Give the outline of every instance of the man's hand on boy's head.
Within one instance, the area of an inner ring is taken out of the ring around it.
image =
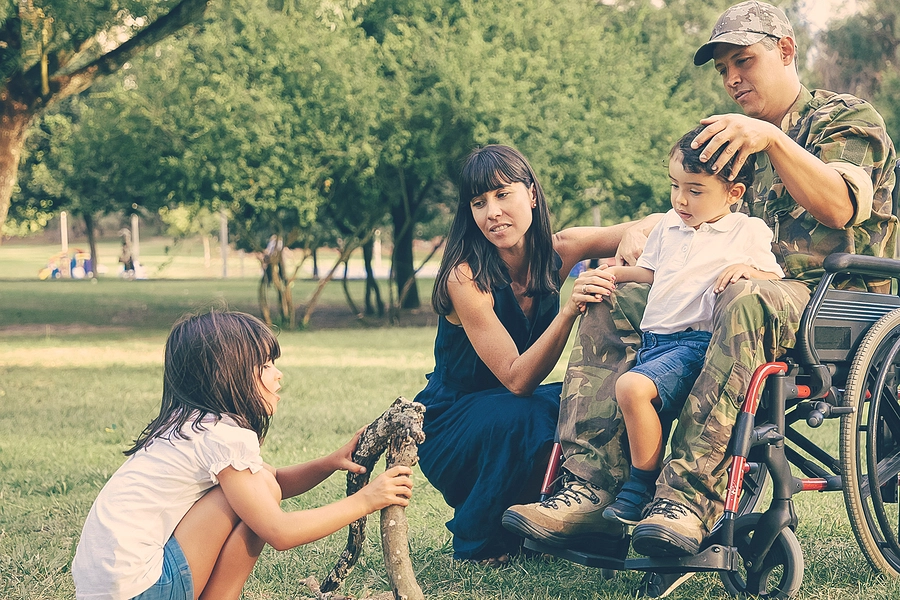
[[[713,115],[699,121],[707,127],[696,136],[691,145],[695,149],[710,141],[700,156],[700,161],[707,162],[721,146],[727,145],[714,164],[715,172],[719,172],[726,166],[733,156],[737,155],[731,171],[730,179],[734,178],[748,158],[754,153],[767,151],[771,145],[775,134],[781,132],[773,125],[765,121],[738,114],[727,114],[723,115]]]

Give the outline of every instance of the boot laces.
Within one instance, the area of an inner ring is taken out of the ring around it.
[[[688,516],[688,508],[679,503],[664,499],[659,499],[646,510],[645,518],[651,515],[662,515],[666,518],[676,520],[680,519],[683,516]]]
[[[588,499],[591,503],[596,505],[600,503],[600,499],[594,492],[590,484],[574,475],[568,473],[564,473],[557,478],[552,484],[555,485],[562,480],[562,486],[558,492],[541,503],[542,506],[555,509],[559,509],[558,503],[561,502],[567,506],[571,506],[573,501],[578,504],[582,504],[582,498]]]

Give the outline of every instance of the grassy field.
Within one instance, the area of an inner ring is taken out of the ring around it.
[[[121,452],[156,412],[161,386],[163,343],[171,322],[183,312],[221,304],[255,312],[255,286],[252,280],[203,280],[75,282],[0,281],[0,599],[60,599],[74,597],[69,567],[84,519],[97,492],[123,459]],[[311,459],[337,448],[360,426],[374,418],[398,395],[415,396],[432,366],[433,327],[365,328],[350,315],[347,328],[315,328],[302,332],[280,332],[283,356],[278,365],[285,372],[283,399],[262,453],[275,466]],[[626,572],[606,581],[598,571],[558,560],[515,558],[509,567],[497,570],[454,562],[445,524],[452,512],[417,470],[415,496],[409,511],[412,562],[428,599],[598,599],[631,597],[641,576]],[[840,494],[803,494],[797,497],[800,539],[807,565],[800,599],[892,599],[900,597],[900,582],[875,576],[863,558],[851,533]],[[324,577],[342,550],[346,536],[341,532],[317,543],[282,553],[267,548],[243,595],[255,600],[308,598],[298,582],[309,575]],[[377,519],[372,518],[364,555],[342,590],[356,597],[387,589],[377,532]],[[717,575],[701,573],[676,591],[672,598],[698,600],[726,597]],[[317,506],[341,498],[345,479],[338,474],[308,494],[285,503],[290,508]],[[333,310],[346,312],[339,286],[332,286],[324,302]],[[564,371],[564,359],[550,378],[559,381]],[[821,434],[837,443],[834,428]]]

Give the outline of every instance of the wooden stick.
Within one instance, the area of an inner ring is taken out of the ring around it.
[[[368,482],[371,471],[381,455],[398,439],[396,453],[391,453],[398,460],[412,461],[394,463],[414,465],[417,459],[416,445],[424,440],[423,423],[425,406],[400,397],[395,400],[389,408],[363,431],[352,457],[353,461],[365,467],[367,471],[360,475],[347,472],[347,496],[351,495],[363,487]],[[403,523],[402,531],[394,526],[388,528],[398,532],[390,537],[389,543],[399,562],[392,566],[386,556],[385,561],[395,598],[423,599],[413,573],[408,552],[408,530],[406,524],[405,509],[392,505],[383,511],[390,511],[393,516],[388,518],[388,524],[392,518],[396,524],[402,522],[392,509],[398,509]],[[365,538],[366,516],[350,524],[346,547],[331,572],[321,584],[319,593],[324,594],[337,590],[352,570],[360,556]],[[400,587],[392,575],[392,570],[405,579]],[[418,595],[399,596],[398,589],[407,594],[419,589]],[[401,455],[400,449],[412,445],[412,457],[407,450]],[[395,553],[402,546],[400,554]]]

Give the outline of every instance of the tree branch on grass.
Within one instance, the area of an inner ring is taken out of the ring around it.
[[[367,469],[363,474],[347,473],[347,496],[352,495],[368,483],[371,472],[381,455],[387,451],[387,468],[397,465],[414,466],[417,461],[417,446],[426,439],[422,428],[425,408],[422,404],[400,397],[395,400],[389,408],[363,431],[352,459]],[[381,511],[382,544],[385,564],[393,593],[377,595],[370,600],[392,599],[397,600],[424,600],[424,596],[416,580],[409,556],[408,539],[408,526],[404,507],[390,506]],[[347,544],[336,565],[320,586],[315,578],[310,577],[302,581],[316,596],[316,600],[344,600],[348,597],[334,594],[352,570],[362,553],[367,517],[363,517],[350,525]]]

